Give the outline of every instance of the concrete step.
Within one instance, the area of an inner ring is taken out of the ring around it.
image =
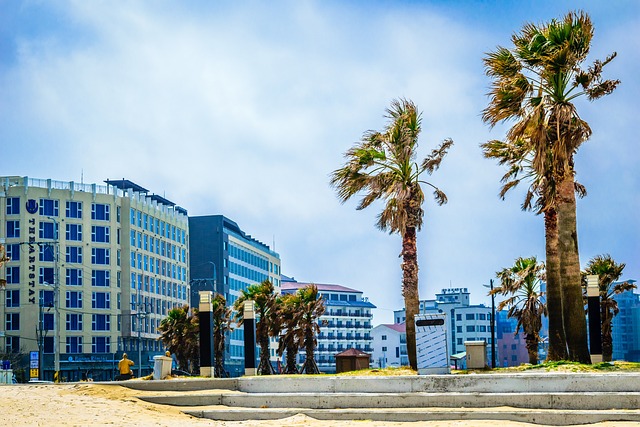
[[[389,422],[410,422],[456,420],[466,421],[479,420],[513,421],[549,425],[566,425],[589,424],[607,421],[615,421],[640,422],[640,410],[554,410],[511,408],[506,407],[488,408],[458,408],[454,409],[438,408],[381,408],[321,409],[287,408],[264,408],[257,410],[253,408],[237,408],[222,406],[215,408],[210,408],[187,410],[183,412],[196,417],[224,421],[272,420],[286,418],[300,413],[316,419],[325,420],[367,420]]]
[[[640,409],[640,392],[617,393],[611,392],[565,392],[543,393],[530,392],[508,393],[426,393],[422,392],[410,393],[237,393],[223,393],[206,393],[194,395],[184,394],[141,396],[142,400],[152,403],[179,406],[199,406],[222,405],[230,407],[253,408],[293,408],[316,409],[357,408],[477,408],[497,407],[505,405],[518,408],[576,410]]]

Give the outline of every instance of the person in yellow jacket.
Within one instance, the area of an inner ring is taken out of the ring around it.
[[[128,359],[126,353],[123,353],[123,358],[119,361],[118,366],[120,373],[119,380],[127,380],[133,378],[133,373],[130,367],[134,365],[134,362]]]

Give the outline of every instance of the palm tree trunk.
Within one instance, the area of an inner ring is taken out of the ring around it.
[[[573,175],[567,174],[558,185],[558,202],[557,206],[559,238],[560,272],[562,295],[563,321],[568,350],[568,360],[584,363],[590,363],[590,357],[587,342],[587,334],[586,319],[582,294],[580,267],[578,248],[575,189]]]
[[[409,362],[412,369],[417,370],[416,343],[416,335],[414,318],[419,312],[418,275],[416,232],[416,227],[407,227],[403,235],[402,250],[403,263],[402,261],[403,278],[402,293],[405,301],[407,350]]]
[[[296,364],[296,358],[298,350],[296,343],[294,339],[289,339],[286,346],[286,361],[285,374],[297,374],[298,372]]]
[[[525,340],[529,358],[529,363],[532,365],[536,365],[538,362],[538,342],[539,340],[537,334],[526,334]]]
[[[546,262],[546,294],[549,325],[549,346],[547,360],[552,361],[564,360],[567,359],[567,346],[563,323],[562,295],[560,277],[560,263],[558,249],[558,234],[557,213],[555,208],[550,208],[544,211]]]
[[[612,315],[610,311],[606,308],[601,308],[601,329],[602,351],[602,362],[608,362],[612,360],[612,351],[613,347],[612,340]]]

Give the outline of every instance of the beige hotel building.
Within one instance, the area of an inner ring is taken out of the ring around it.
[[[108,180],[99,185],[12,176],[0,177],[0,242],[4,244],[9,259],[0,272],[0,278],[6,279],[6,287],[0,290],[0,353],[22,352],[28,366],[30,352],[39,351],[39,379],[51,380],[58,366],[62,377],[70,381],[89,376],[96,380],[113,380],[117,362],[124,351],[135,362],[134,371],[141,365],[143,376],[153,368],[153,356],[164,353],[157,328],[170,309],[189,303],[188,240],[188,216],[184,209],[128,180]]]

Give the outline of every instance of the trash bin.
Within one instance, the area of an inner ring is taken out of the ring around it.
[[[166,379],[171,373],[172,358],[165,356],[153,356],[154,361],[153,378],[155,380]]]
[[[465,341],[464,345],[465,344],[467,356],[467,369],[485,369],[487,366],[487,360],[486,341]]]

